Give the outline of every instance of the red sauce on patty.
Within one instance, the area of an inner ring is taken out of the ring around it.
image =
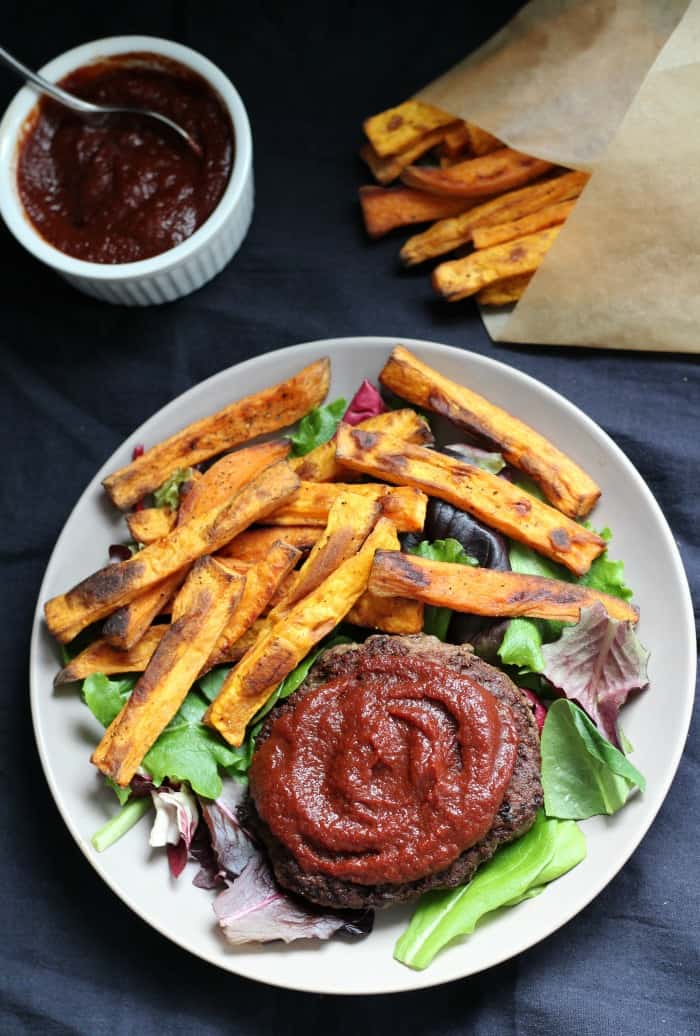
[[[310,691],[274,721],[269,735],[255,754],[250,771],[250,788],[258,813],[276,837],[289,849],[302,869],[363,884],[404,883],[441,871],[488,832],[505,794],[516,759],[518,735],[510,710],[467,676],[417,657],[360,658],[354,671]]]
[[[64,253],[88,261],[111,264],[137,261],[157,255],[186,240],[211,214],[224,193],[233,166],[234,138],[230,118],[218,96],[203,78],[178,63],[153,54],[127,54],[79,68],[60,82],[67,90],[92,102],[148,108],[171,118],[189,132],[202,149],[201,158],[173,132],[150,119],[129,115],[111,116],[96,125],[45,97],[33,112],[19,150],[17,175],[20,197],[29,219],[44,239]]]

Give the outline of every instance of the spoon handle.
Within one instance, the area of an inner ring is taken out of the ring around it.
[[[94,113],[96,109],[94,105],[72,95],[29,68],[8,53],[4,48],[0,47],[0,61],[20,76],[33,84],[43,92],[51,96],[65,106],[77,111],[85,113]]]

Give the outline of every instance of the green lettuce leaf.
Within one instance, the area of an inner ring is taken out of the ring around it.
[[[498,657],[504,665],[511,665],[517,667],[519,674],[534,673],[540,673],[544,668],[544,659],[542,654],[543,634],[541,620],[536,620],[524,618],[515,618],[510,621],[508,625],[498,650]]]
[[[118,785],[109,777],[105,776],[105,783],[114,793],[122,807],[127,802],[131,795],[131,791],[129,787],[123,788]]]
[[[177,468],[164,483],[153,493],[155,507],[168,507],[173,510],[177,510],[179,506],[180,489],[183,484],[191,479],[192,475],[192,468]]]
[[[119,679],[110,679],[102,673],[96,673],[86,678],[82,685],[82,695],[85,702],[101,724],[106,728],[114,720],[123,707],[138,679],[135,675]]]
[[[624,582],[624,561],[609,559],[607,550],[593,561],[588,572],[576,581],[581,584],[627,601],[632,598],[633,592]],[[598,533],[608,544],[612,538],[611,530],[607,526]],[[588,527],[590,523],[583,523]]]
[[[503,664],[517,667],[519,674],[540,673],[544,667],[544,659],[542,653],[542,643],[555,639],[559,635],[564,624],[560,622],[525,618],[516,618],[509,623],[498,651],[499,658]],[[512,540],[509,545],[509,558],[512,570],[521,574],[534,575],[549,578],[569,580],[569,574],[563,567],[541,556],[531,549]]]
[[[465,565],[478,566],[477,560],[467,554],[460,542],[452,537],[441,540],[429,541],[422,541],[414,547],[409,549],[409,553],[431,560]],[[425,606],[423,633],[435,635],[441,640],[445,641],[453,610],[445,607]]]
[[[90,676],[83,681],[82,688],[82,694],[85,702],[102,725],[107,727],[120,711],[130,694],[137,680],[136,676],[131,676],[116,680],[110,680],[103,674],[98,673]],[[122,807],[128,800],[131,793],[129,788],[123,788],[118,785],[110,778],[105,775],[105,783],[114,793]]]
[[[644,791],[646,784],[644,777],[598,730],[581,708],[566,699],[559,699],[550,706],[541,736],[542,776],[546,816],[564,819],[584,819],[597,814],[611,815],[622,807],[635,786]]]
[[[530,887],[519,897],[509,902],[507,906],[513,906],[524,900],[532,898],[542,893],[548,884],[572,869],[585,859],[587,852],[584,834],[572,819],[558,822],[557,837],[553,856],[538,875],[536,880],[537,884]]]
[[[547,504],[548,502],[539,486],[530,478],[524,475],[520,474],[518,481],[514,484],[520,489],[528,493],[540,501]]]
[[[323,444],[332,438],[342,417],[346,410],[347,404],[345,399],[340,398],[330,403],[314,408],[301,419],[297,432],[290,437],[291,445],[291,456],[303,456],[318,446]]]
[[[143,766],[150,774],[155,784],[159,786],[166,777],[176,781],[188,781],[193,791],[207,798],[216,799],[221,792],[222,783],[218,767],[229,767],[235,761],[235,750],[225,743],[218,733],[204,724],[203,719],[209,703],[198,691],[190,691],[177,713],[144,757]]]
[[[470,883],[455,889],[430,892],[422,897],[406,931],[396,943],[394,958],[415,969],[423,969],[431,963],[438,951],[457,937],[471,934],[482,917],[499,908],[521,902],[532,889],[540,890],[544,885],[578,864],[585,857],[585,842],[581,833],[573,834],[570,826],[547,818],[540,810],[532,829],[514,842],[501,848],[491,859],[481,866]]]
[[[157,786],[167,777],[173,780],[189,782],[194,791],[206,797],[216,798],[221,791],[221,781],[217,767],[231,765],[235,760],[235,750],[230,748],[215,731],[204,725],[202,720],[209,703],[198,691],[190,691],[178,712],[161,734],[144,758],[143,765]],[[121,710],[137,681],[136,676],[112,681],[103,674],[94,674],[84,680],[82,692],[85,702],[102,725],[107,727]]]
[[[449,445],[445,448],[450,455],[455,455],[465,462],[481,468],[495,475],[499,474],[505,466],[505,460],[500,452],[492,452],[464,443]]]
[[[544,557],[525,545],[515,541],[511,541],[509,547],[509,557],[512,570],[524,574],[540,576],[548,578],[571,580],[571,575],[564,567],[557,564],[553,561]]]
[[[231,666],[224,666],[211,670],[197,680],[197,687],[205,696],[210,703],[217,697],[226,677],[230,670]]]

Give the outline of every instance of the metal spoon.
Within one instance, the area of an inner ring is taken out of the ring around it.
[[[0,47],[0,61],[19,75],[35,85],[39,90],[48,95],[66,107],[85,116],[86,120],[118,114],[126,114],[137,115],[155,120],[168,127],[178,135],[194,152],[200,158],[202,154],[201,148],[190,134],[178,124],[166,116],[151,110],[130,107],[94,104],[72,94],[27,67],[7,52],[4,48]]]

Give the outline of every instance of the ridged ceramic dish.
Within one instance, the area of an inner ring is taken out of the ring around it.
[[[126,305],[150,305],[172,301],[201,287],[223,269],[239,248],[248,230],[253,210],[252,138],[247,114],[239,95],[229,79],[212,63],[194,50],[164,39],[145,36],[122,36],[97,40],[72,49],[45,65],[39,72],[50,80],[59,80],[72,71],[102,58],[129,53],[154,53],[174,60],[190,68],[203,77],[220,97],[231,118],[235,140],[235,156],[231,177],[222,198],[212,214],[190,237],[177,246],[151,258],[129,263],[109,264],[89,262],[64,254],[41,237],[25,214],[17,187],[17,145],[24,122],[37,102],[37,93],[29,85],[22,88],[10,104],[0,124],[0,211],[7,226],[25,248],[81,291],[108,302]]]
[[[332,364],[330,399],[343,395],[349,399],[363,377],[375,380],[397,340],[386,338],[347,338],[309,343],[263,355],[219,373],[172,401],[132,434],[98,472],[78,502],[56,544],[39,595],[31,647],[31,696],[36,737],[48,783],[65,821],[82,851],[103,879],[140,917],[183,948],[229,971],[275,985],[323,993],[361,994],[413,990],[470,975],[518,954],[558,929],[587,905],[618,872],[644,836],[665,797],[678,766],[689,725],[695,685],[695,635],[689,589],[673,536],[651,492],[625,455],[593,421],[552,390],[516,370],[476,354],[425,342],[402,340],[420,358],[454,380],[461,381],[528,421],[578,461],[602,487],[603,496],[593,515],[595,525],[613,528],[613,557],[624,557],[626,577],[641,610],[640,639],[651,650],[650,687],[624,708],[624,728],[635,749],[632,760],[647,778],[647,792],[635,795],[620,813],[583,822],[589,852],[586,860],[536,897],[483,922],[472,936],[443,950],[426,971],[412,971],[392,959],[392,949],[410,917],[410,906],[377,912],[374,933],[357,944],[338,938],[326,942],[229,948],[217,932],[212,906],[213,895],[192,886],[192,864],[175,883],[169,878],[166,855],[150,851],[145,820],[101,856],[88,839],[116,809],[116,800],[89,764],[90,745],[98,742],[103,732],[72,686],[53,693],[52,680],[60,664],[58,649],[43,625],[41,604],[105,563],[107,544],[124,539],[124,520],[105,504],[100,479],[129,460],[135,443],[148,446],[234,400],[287,377],[320,356],[329,356]]]

